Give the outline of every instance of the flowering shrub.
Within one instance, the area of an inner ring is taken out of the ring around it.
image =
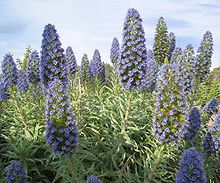
[[[208,131],[205,136],[203,142],[203,148],[206,154],[210,154],[211,156],[211,154],[215,155],[216,153],[216,152],[212,138],[211,132],[209,131]]]
[[[28,59],[27,65],[27,69],[28,79],[30,83],[39,83],[40,81],[40,60],[38,52],[35,50],[33,51],[32,51]]]
[[[155,114],[153,119],[154,123],[154,131],[153,129],[154,134],[161,142],[178,141],[185,135],[186,131],[187,118],[186,113],[186,109],[187,109],[185,96],[183,91],[183,87],[181,75],[177,67],[177,65],[173,64],[166,64],[161,68],[160,75],[158,78],[158,88],[157,99],[156,103]]]
[[[142,20],[137,10],[136,10],[132,8],[128,10],[125,20],[123,31],[123,36],[121,52],[121,57],[119,62],[118,69],[121,85],[126,89],[138,89],[138,90],[142,89],[142,81],[145,75],[145,63],[147,56],[147,54],[145,44],[145,34],[142,25]]]
[[[47,89],[48,87],[50,82],[51,82],[56,78],[60,79],[66,86],[68,79],[67,74],[66,60],[64,56],[64,51],[62,47],[61,48],[61,43],[59,39],[59,36],[56,29],[54,25],[49,24],[45,26],[44,31],[42,35],[43,36],[42,45],[40,65],[41,77],[42,82]]]
[[[218,108],[217,108],[219,104],[218,103],[218,102],[214,96],[208,103],[204,106],[203,111],[207,113],[209,118],[210,117],[211,117],[213,113],[214,113],[218,111]]]
[[[18,90],[20,93],[27,92],[25,91],[29,90],[29,83],[28,76],[27,72],[23,70],[19,70],[18,73],[18,79],[17,84]]]
[[[188,119],[189,123],[188,128],[187,126],[187,131],[185,135],[185,140],[188,141],[192,140],[197,134],[201,126],[201,119],[200,112],[198,108],[195,107],[191,109],[189,115]]]
[[[147,53],[146,69],[146,73],[145,77],[142,82],[144,87],[144,91],[145,90],[152,92],[155,89],[157,77],[157,67],[155,62],[154,57],[153,51],[149,49]]]
[[[113,38],[112,44],[110,52],[110,59],[113,64],[113,65],[117,65],[117,63],[120,57],[120,51],[118,39],[116,38],[117,37]]]
[[[73,51],[72,49],[73,48],[69,46],[68,48],[67,46],[66,53],[67,65],[68,73],[72,76],[74,76],[78,70],[77,62]]]
[[[97,178],[99,177],[96,177],[92,175],[93,176],[89,176],[86,183],[101,183],[101,181]]]
[[[48,88],[46,99],[46,115],[47,119],[46,124],[47,124],[46,135],[47,142],[49,146],[51,146],[52,149],[55,154],[62,155],[66,157],[68,157],[75,152],[77,145],[78,132],[77,131],[76,125],[73,118],[71,110],[69,109],[69,105],[68,98],[66,93],[64,84],[59,80],[58,79],[54,79],[50,84]]]
[[[204,162],[202,154],[196,151],[196,150],[193,146],[192,148],[185,150],[182,156],[182,158],[180,162],[179,163],[179,171],[177,175],[176,176],[176,183],[198,183],[196,182],[202,183],[206,183],[206,174],[204,168]]]
[[[4,57],[3,61],[2,62],[2,84],[4,88],[6,91],[11,88],[11,87],[17,83],[17,68],[15,63],[11,54],[6,54]]]
[[[7,173],[6,178],[8,182],[9,183],[28,183],[26,175],[23,168],[22,164],[17,161],[12,161],[9,166],[8,169]]]

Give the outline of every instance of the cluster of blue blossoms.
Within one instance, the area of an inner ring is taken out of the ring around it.
[[[48,24],[47,26],[46,24],[44,31],[42,35],[43,37],[42,44],[40,68],[41,74],[41,80],[45,87],[48,88],[49,84],[49,82],[53,80],[56,76],[57,77],[63,82],[65,86],[67,85],[68,77],[67,78],[68,72],[67,74],[66,60],[64,54],[64,50],[65,49],[61,48],[61,43],[59,39],[59,35],[58,35],[54,25]]]
[[[18,72],[18,76],[17,87],[19,92],[22,93],[27,92],[25,91],[29,90],[29,83],[28,76],[27,72],[23,70],[19,70]]]
[[[32,51],[28,59],[27,66],[28,79],[30,83],[36,84],[40,82],[40,58],[38,53],[35,49],[34,51]]]
[[[112,44],[110,52],[110,59],[113,64],[113,65],[117,66],[117,64],[120,58],[120,51],[119,42],[117,38],[115,38],[117,37],[113,38]]]
[[[153,51],[149,49],[147,52],[146,68],[145,72],[146,74],[142,82],[143,87],[144,87],[143,89],[151,92],[155,89],[157,77],[157,67],[156,63],[154,59],[154,55]]]
[[[137,10],[136,10],[132,8],[128,10],[125,20],[123,31],[123,36],[121,52],[121,57],[119,62],[118,69],[120,80],[121,85],[126,89],[137,89],[139,90],[143,88],[142,85],[142,81],[145,75],[145,64],[147,56],[147,53],[145,45],[145,35],[144,30],[142,26],[142,20]]]
[[[171,58],[170,63],[173,63],[177,64],[181,61],[183,53],[182,48],[178,47],[176,47],[173,52]]]
[[[186,113],[187,109],[185,94],[184,95],[183,88],[181,74],[176,64],[166,64],[161,68],[160,75],[158,78],[158,89],[156,105],[155,110],[155,114],[153,118],[154,123],[154,127],[153,131],[155,136],[161,141],[159,142],[165,142],[174,141],[176,142],[183,138],[186,132],[187,121],[187,117]]]
[[[181,161],[179,163],[179,171],[177,175],[176,176],[176,183],[206,183],[206,174],[204,168],[204,162],[202,153],[197,152],[195,148],[193,147],[191,148],[184,151],[186,152],[183,153]]]
[[[217,108],[219,104],[218,103],[218,102],[214,96],[208,103],[204,106],[203,111],[207,113],[208,117],[211,117],[213,113],[217,112],[219,110]]]
[[[195,107],[191,109],[189,115],[188,119],[189,125],[188,123],[187,131],[184,138],[185,138],[186,141],[189,141],[193,139],[197,134],[201,126],[201,119],[200,112],[198,108]]]
[[[181,66],[182,73],[183,79],[184,85],[183,83],[185,94],[189,94],[192,90],[194,77],[195,75],[194,69],[195,71],[195,59],[194,52],[193,48],[191,44],[190,44],[188,45],[187,45],[183,52],[183,59],[180,66]]]
[[[98,69],[95,62],[92,60],[91,60],[89,64],[89,69],[90,75],[89,73],[90,77],[89,75],[90,79],[92,77],[98,77],[99,72],[98,74]]]
[[[211,132],[209,131],[208,131],[205,136],[203,142],[203,148],[205,153],[211,155],[216,155],[216,152],[212,138]]]
[[[212,137],[212,142],[213,140],[214,147],[216,151],[220,152],[220,111],[219,111],[216,116],[215,120],[213,122],[212,126],[210,130],[210,133]]]
[[[48,23],[45,27],[43,34],[41,57],[41,78],[44,85],[46,89],[46,124],[47,124],[46,131],[46,137],[48,145],[50,146],[55,154],[60,155],[67,157],[71,156],[75,152],[77,145],[78,132],[73,117],[72,112],[69,108],[68,97],[66,92],[67,78],[67,68],[66,59],[63,53],[64,50],[61,48],[61,44],[59,40],[59,37],[54,26]]]
[[[63,82],[58,79],[54,79],[49,85],[47,92],[46,99],[46,118],[47,116],[46,125],[47,123],[46,134],[47,142],[51,147],[54,153],[60,155],[64,155],[62,156],[68,157],[75,152],[77,145],[78,132],[75,124],[71,110],[69,108],[68,98],[66,92],[65,86],[64,86]]]
[[[105,80],[105,67],[104,63],[102,63],[100,54],[98,50],[96,48],[94,52],[93,58],[90,63],[90,77],[94,77],[92,76],[98,77],[103,83]]]
[[[76,59],[74,53],[72,49],[73,48],[69,46],[68,48],[67,46],[66,53],[67,64],[68,72],[73,78],[76,73],[77,71],[78,73],[78,68]]]
[[[11,54],[6,54],[4,57],[3,61],[2,62],[2,81],[1,79],[2,84],[6,90],[10,89],[13,85],[16,85],[17,81],[17,68],[13,58]]]
[[[28,181],[22,165],[22,164],[17,161],[12,161],[8,168],[7,174],[6,177],[8,183],[28,183]]]
[[[98,177],[92,175],[90,176],[89,176],[86,183],[101,183],[101,182],[98,178]]]

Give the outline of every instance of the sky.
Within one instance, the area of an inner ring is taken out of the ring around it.
[[[110,51],[112,40],[116,36],[121,43],[123,24],[128,8],[134,8],[138,10],[143,20],[143,26],[145,31],[146,45],[147,49],[152,49],[153,42],[156,25],[159,17],[163,16],[167,24],[169,32],[174,32],[176,36],[177,46],[182,48],[191,43],[196,51],[204,35],[207,30],[211,31],[213,35],[214,45],[214,53],[212,59],[212,68],[220,67],[220,0],[152,0],[62,0],[0,0],[0,61],[3,60],[4,55],[9,52],[13,54],[14,59],[18,58],[22,59],[27,45],[31,45],[32,50],[37,50],[40,52],[41,47],[42,35],[45,25],[49,23],[54,24],[60,37],[60,40],[64,49],[68,46],[72,47],[79,65],[85,52],[91,60],[94,50],[98,49],[104,62],[110,63]]]

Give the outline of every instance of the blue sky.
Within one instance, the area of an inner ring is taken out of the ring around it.
[[[196,51],[201,41],[204,33],[208,30],[212,32],[214,41],[214,51],[212,64],[212,68],[220,66],[220,0],[185,0],[183,1],[177,0],[102,0],[14,0],[0,0],[0,60],[6,53],[10,52],[14,55],[14,59],[18,58],[23,58],[23,54],[27,45],[31,45],[32,49],[40,50],[43,29],[46,24],[51,23],[55,25],[59,34],[63,47],[72,46],[79,64],[80,64],[83,53],[87,53],[90,60],[96,47],[100,51],[103,62],[110,62],[109,55],[111,44],[113,37],[117,37],[121,41],[122,29],[127,10],[130,8],[136,8],[139,12],[143,20],[143,25],[145,30],[146,44],[148,49],[152,48],[153,39],[157,20],[161,15],[165,18],[169,32],[174,32],[177,38],[177,46],[184,48],[187,44],[191,43]]]

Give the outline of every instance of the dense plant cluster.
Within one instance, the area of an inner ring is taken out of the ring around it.
[[[164,182],[169,183],[220,182],[220,113],[219,109],[220,91],[220,81],[218,75],[218,69],[214,69],[209,76],[210,71],[213,43],[212,36],[209,31],[205,34],[196,54],[192,45],[188,45],[184,48],[178,47],[174,33],[169,33],[164,18],[159,19],[156,29],[153,48],[147,50],[142,20],[138,11],[132,8],[128,10],[123,27],[122,40],[120,50],[118,39],[114,38],[111,46],[110,57],[112,64],[104,63],[101,59],[100,52],[96,48],[90,62],[87,54],[84,54],[79,68],[74,53],[70,46],[66,48],[66,54],[61,45],[61,40],[54,25],[49,24],[44,27],[40,56],[36,50],[31,51],[31,46],[27,47],[24,59],[18,59],[16,64],[11,54],[6,54],[1,64],[0,87],[0,183],[28,182],[37,183],[44,182],[65,183],[69,182],[80,183],[108,183],[112,182],[129,183],[139,183],[146,182],[153,183]]]
[[[34,83],[35,84],[40,82],[40,58],[38,52],[35,50],[31,52],[29,57],[28,59],[27,66],[27,70],[28,78],[30,83]]]

